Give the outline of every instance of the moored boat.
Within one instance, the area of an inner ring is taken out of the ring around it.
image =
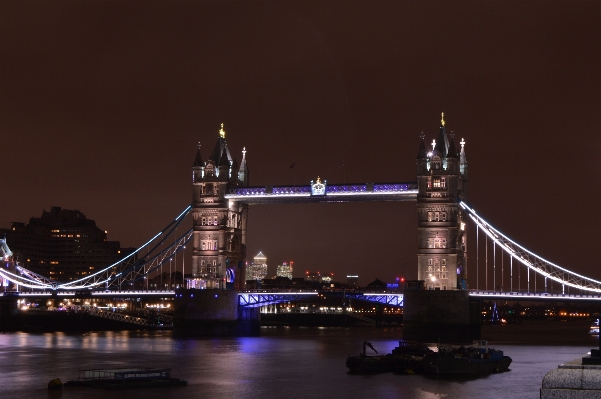
[[[360,374],[372,374],[388,372],[392,372],[404,374],[411,374],[423,372],[423,356],[433,352],[425,345],[400,341],[398,346],[392,350],[390,354],[384,355],[368,356],[366,353],[366,347],[371,348],[376,354],[377,352],[369,342],[364,341],[363,346],[363,351],[357,356],[349,356],[346,361],[346,365],[351,373]]]
[[[363,351],[357,356],[349,356],[346,361],[346,367],[349,368],[350,373],[363,374],[375,374],[393,371],[393,359],[391,355],[386,355],[368,356],[366,352],[366,348],[371,348],[377,355],[377,351],[369,341],[363,341]]]
[[[504,355],[503,351],[489,348],[487,340],[478,340],[470,347],[455,347],[447,348],[441,347],[438,352],[426,355],[423,360],[424,372],[428,374],[444,375],[471,374],[485,374],[497,372],[507,371],[512,361],[510,357]]]
[[[171,369],[133,369],[125,368],[123,369],[91,370],[83,370],[79,371],[78,379],[66,382],[64,385],[67,387],[79,386],[106,389],[120,389],[170,387],[187,385],[187,381],[171,377]]]

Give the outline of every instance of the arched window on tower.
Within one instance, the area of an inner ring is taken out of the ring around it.
[[[432,169],[435,170],[440,170],[441,168],[441,158],[438,156],[434,156],[432,159]]]

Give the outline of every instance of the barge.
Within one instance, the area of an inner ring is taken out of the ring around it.
[[[171,377],[171,369],[154,369],[146,368],[140,369],[125,368],[121,369],[112,369],[80,370],[78,374],[78,379],[66,382],[65,387],[88,387],[106,389],[122,389],[145,388],[170,387],[187,385],[187,381]]]

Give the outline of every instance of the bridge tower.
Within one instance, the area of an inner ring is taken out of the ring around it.
[[[438,137],[431,143],[432,149],[427,149],[423,133],[417,157],[417,172],[418,190],[417,201],[418,223],[418,280],[424,280],[426,289],[445,290],[467,289],[466,213],[459,205],[460,201],[467,201],[467,164],[464,147],[465,143],[462,138],[460,152],[456,150],[453,134],[447,135],[443,112]]]
[[[248,206],[239,202],[226,200],[225,195],[230,188],[248,185],[249,176],[244,149],[240,166],[230,153],[225,136],[225,132],[222,123],[217,142],[208,160],[203,162],[199,145],[193,167],[193,199],[192,204],[193,230],[192,278],[189,282],[189,288],[228,288],[243,289],[245,284],[246,244],[246,233]]]

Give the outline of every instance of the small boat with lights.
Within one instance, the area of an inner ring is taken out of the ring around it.
[[[78,374],[78,379],[66,382],[65,387],[88,387],[115,390],[127,389],[168,387],[181,386],[187,385],[187,381],[171,377],[171,369],[154,369],[146,368],[138,369],[122,368],[124,369],[86,370],[80,370]]]

